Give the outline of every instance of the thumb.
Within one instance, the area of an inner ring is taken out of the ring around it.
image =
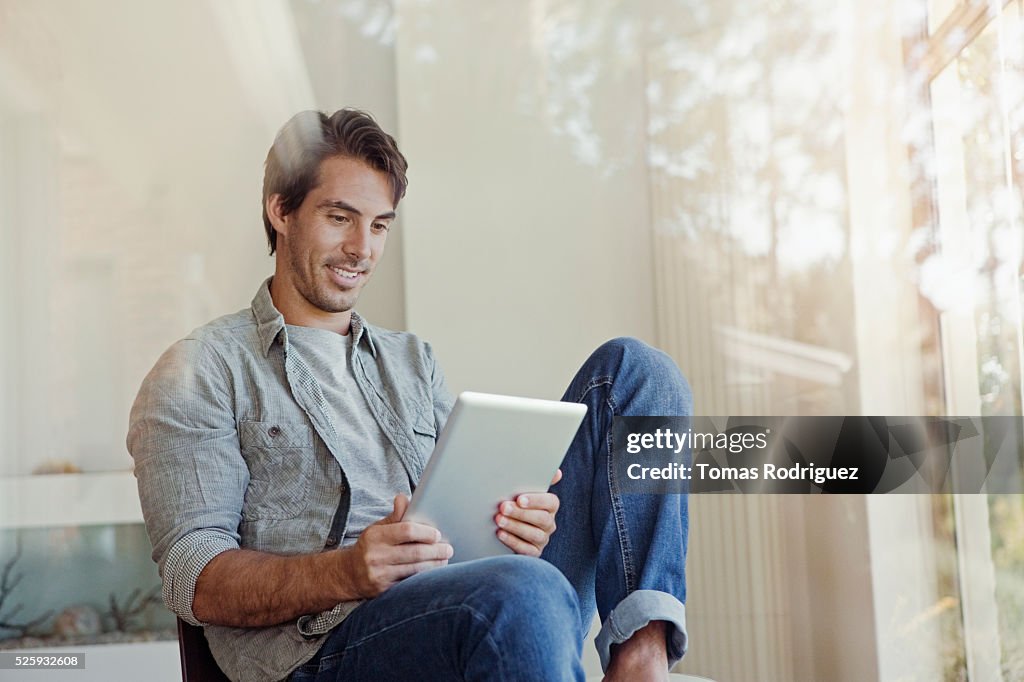
[[[393,504],[393,511],[382,521],[385,523],[393,523],[400,522],[403,518],[409,504],[409,498],[406,496],[401,494],[395,496]]]

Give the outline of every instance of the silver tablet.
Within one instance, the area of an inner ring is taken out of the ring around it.
[[[587,407],[581,404],[468,392],[460,394],[425,469],[404,519],[436,526],[455,551],[451,563],[511,553],[497,538],[494,520],[500,502],[511,499],[524,492],[543,492],[547,490],[587,411]]]

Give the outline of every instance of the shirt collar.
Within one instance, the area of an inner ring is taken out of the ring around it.
[[[251,303],[251,309],[256,320],[258,337],[260,342],[260,349],[266,357],[276,340],[283,344],[286,337],[285,322],[283,316],[274,305],[270,292],[270,284],[273,277],[269,277],[259,287]],[[364,343],[372,356],[376,357],[376,351],[372,339],[370,327],[357,312],[352,311],[350,333],[352,337],[353,347],[358,347],[359,343]]]

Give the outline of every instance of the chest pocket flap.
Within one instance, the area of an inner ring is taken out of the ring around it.
[[[252,520],[292,518],[304,510],[308,503],[310,492],[310,479],[314,466],[315,453],[312,428],[304,423],[269,421],[245,421],[239,425],[239,437],[242,454],[249,468],[250,483],[245,495],[243,518]]]

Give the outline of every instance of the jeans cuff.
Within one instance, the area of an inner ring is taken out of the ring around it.
[[[654,590],[637,590],[630,594],[613,609],[604,623],[595,640],[603,671],[607,671],[611,658],[611,645],[624,643],[636,632],[652,621],[660,620],[668,622],[666,647],[669,669],[679,661],[687,650],[688,642],[685,615],[685,605],[675,597],[667,593]]]

